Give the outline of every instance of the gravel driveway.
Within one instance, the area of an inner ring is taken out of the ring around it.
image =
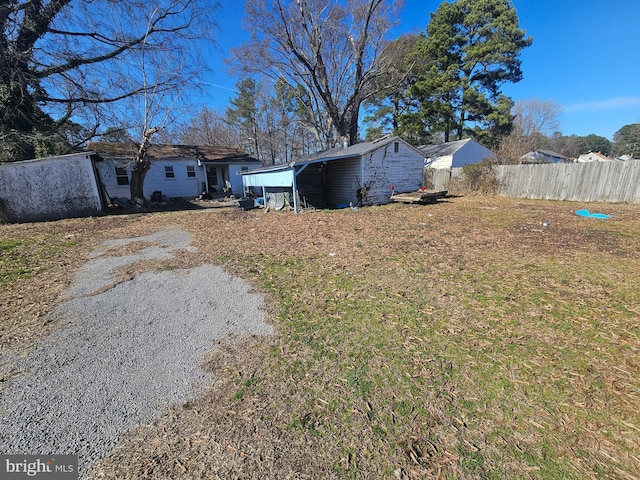
[[[67,292],[66,300],[58,307],[56,314],[71,322],[70,326],[57,331],[34,349],[18,366],[20,373],[2,393],[0,399],[0,452],[7,454],[78,454],[81,474],[92,463],[108,454],[120,437],[138,424],[150,421],[172,404],[183,402],[203,389],[212,379],[199,367],[205,353],[213,349],[216,341],[230,336],[267,335],[273,333],[262,309],[263,299],[242,280],[228,275],[219,267],[206,265],[186,270],[174,270],[140,274],[129,281],[119,283],[113,268],[140,261],[171,258],[173,250],[190,248],[190,236],[182,230],[170,229],[149,236],[107,242],[78,273],[74,284]],[[155,242],[134,255],[117,256],[117,248],[135,242]]]

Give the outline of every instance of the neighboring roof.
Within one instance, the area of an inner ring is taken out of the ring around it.
[[[315,153],[296,161],[285,164],[264,167],[241,173],[244,175],[250,175],[262,172],[282,170],[313,163],[342,159],[359,157],[391,143],[399,141],[414,149],[417,153],[422,154],[422,152],[409,144],[404,140],[396,136],[391,136],[368,142],[364,142],[345,147],[334,148]]]
[[[601,161],[610,161],[614,160],[614,159],[602,154],[598,152],[587,152],[589,153],[582,154],[577,158],[582,159],[586,159],[590,158],[595,157]]]
[[[426,145],[418,147],[420,151],[424,153],[427,158],[433,158],[445,156],[452,155],[465,145],[473,139],[468,138],[466,139],[449,142],[443,144],[431,145]]]
[[[559,158],[568,160],[569,158],[558,153],[553,151],[547,150],[536,150],[536,152],[537,152],[548,157]]]
[[[148,156],[153,159],[180,158],[194,158],[204,162],[221,163],[260,163],[259,161],[240,149],[234,147],[218,146],[171,145],[150,145],[147,152]],[[133,158],[137,151],[138,145],[134,143],[102,142],[94,142],[87,145],[87,150],[93,151],[104,157],[121,158]]]

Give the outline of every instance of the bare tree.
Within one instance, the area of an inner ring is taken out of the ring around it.
[[[141,84],[137,58],[143,48],[148,56],[165,57],[166,61],[188,53],[192,54],[197,50],[186,46],[190,42],[207,38],[211,30],[211,5],[197,0],[128,0],[124,1],[102,0],[12,0],[0,2],[0,23],[3,29],[0,38],[0,134],[13,144],[5,150],[6,155],[16,159],[34,156],[36,142],[65,138],[64,132],[74,123],[85,126],[85,137],[99,134],[101,122],[113,124],[109,116],[119,102],[148,90],[156,90],[161,86],[152,82]],[[185,63],[179,66],[186,69],[183,74],[188,75],[194,63]]]
[[[556,132],[560,124],[558,117],[562,112],[562,106],[552,100],[543,100],[536,98],[517,101],[512,110],[514,116],[513,127],[521,136],[530,137],[540,134],[548,136]]]
[[[202,107],[200,111],[193,117],[180,129],[179,138],[181,143],[191,145],[209,145],[232,146],[241,146],[240,135],[237,129],[229,124],[225,119],[223,114],[214,110]]]
[[[514,117],[510,134],[503,138],[497,153],[499,157],[510,163],[519,163],[522,156],[531,151],[545,147],[550,143],[549,138],[559,127],[559,116],[562,111],[562,107],[552,100],[541,100],[533,97],[533,99],[517,101],[511,112]]]
[[[345,2],[329,2],[325,0],[302,0],[286,1],[246,0],[246,24],[251,36],[247,43],[233,50],[234,66],[242,72],[264,74],[272,79],[286,82],[294,92],[298,92],[298,102],[308,110],[307,126],[325,146],[333,146],[337,137],[347,139],[352,143],[358,143],[358,123],[361,103],[375,92],[373,80],[380,74],[376,60],[385,43],[385,36],[398,15],[401,3],[384,0],[349,0]]]

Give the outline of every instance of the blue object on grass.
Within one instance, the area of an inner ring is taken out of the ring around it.
[[[607,219],[611,217],[611,215],[604,214],[600,213],[590,213],[590,211],[585,209],[586,210],[577,210],[575,213],[580,216],[584,217],[593,218],[603,219]]]

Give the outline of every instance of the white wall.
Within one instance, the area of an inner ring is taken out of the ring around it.
[[[4,215],[17,222],[49,220],[94,215],[102,212],[102,204],[90,156],[87,152],[69,155],[2,164],[0,166],[0,207],[5,210]]]
[[[436,158],[433,162],[428,165],[429,168],[442,169],[450,169],[453,162],[453,155],[446,155],[442,156]]]
[[[424,174],[424,155],[403,142],[398,142],[398,153],[394,152],[394,141],[371,152],[363,157],[364,182],[370,185],[368,196],[369,203],[375,205],[389,203],[391,192],[390,186],[393,185],[395,193],[403,193],[417,191],[422,185]]]
[[[194,158],[177,158],[175,159],[164,159],[154,160],[145,178],[144,191],[145,198],[149,199],[154,191],[159,190],[166,197],[180,197],[190,199],[196,198],[205,190],[206,178],[205,165],[198,165],[198,160]],[[130,198],[130,185],[118,185],[115,171],[115,167],[131,167],[131,161],[114,159],[110,158],[98,163],[100,176],[110,197],[114,198],[119,197]],[[228,169],[228,175],[233,194],[239,196],[243,195],[243,187],[242,176],[238,174],[245,166],[251,169],[259,167],[259,164],[220,164],[219,168]],[[174,178],[167,178],[165,174],[165,166],[173,166]],[[194,166],[196,177],[187,177],[187,166]],[[210,168],[215,168],[216,165],[209,163]]]
[[[495,156],[492,151],[474,141],[469,141],[453,154],[452,168],[458,168],[468,164],[477,163],[487,158],[494,158]]]
[[[234,164],[230,164],[229,167],[229,180],[231,184],[232,193],[235,195],[242,196],[244,192],[242,176],[240,173],[245,166],[249,170],[257,168],[261,165],[257,164],[246,165]]]
[[[179,197],[190,199],[195,198],[203,192],[202,183],[206,181],[205,178],[204,167],[199,167],[196,159],[162,159],[160,160],[154,160],[151,167],[146,176],[144,186],[144,194],[146,198],[150,198],[153,192],[157,190],[162,192],[163,196],[168,198]],[[196,177],[187,177],[187,166],[191,166],[195,168]],[[174,178],[167,178],[165,172],[165,167],[173,167]]]
[[[154,191],[158,190],[162,192],[163,196],[170,198],[172,197],[195,198],[203,192],[203,184],[206,180],[204,166],[198,166],[197,159],[162,159],[153,161],[149,170],[146,175],[144,185],[144,195],[148,200]],[[122,197],[130,199],[130,185],[118,185],[115,170],[116,166],[125,167],[132,165],[130,161],[122,160],[106,159],[98,164],[99,173],[110,198]],[[165,172],[165,166],[173,167],[174,178],[167,178]],[[187,166],[194,166],[196,177],[187,177]],[[129,179],[132,174],[128,171]]]
[[[444,168],[448,169],[453,168],[459,168],[465,165],[480,162],[487,158],[495,158],[495,154],[491,150],[472,140],[469,140],[451,155],[445,155],[437,157],[428,165],[428,168],[435,168],[437,169]]]

